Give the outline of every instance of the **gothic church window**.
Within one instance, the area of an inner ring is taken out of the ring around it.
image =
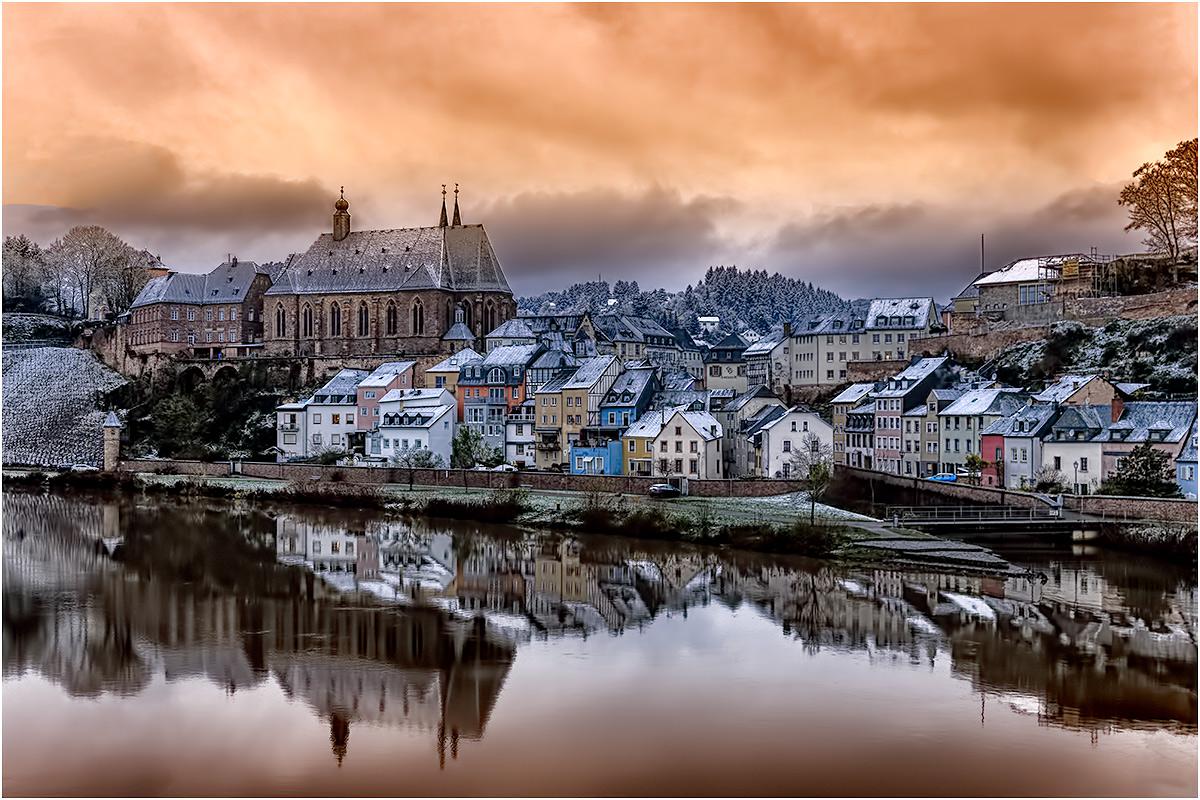
[[[340,307],[336,302],[330,306],[330,336],[341,336],[341,320]]]
[[[313,310],[309,304],[305,304],[302,313],[302,336],[311,338],[314,332],[313,319]]]
[[[276,334],[277,338],[282,338],[286,336],[286,312],[282,304],[277,305],[276,322]]]
[[[423,304],[418,297],[414,302],[412,309],[412,331],[413,335],[424,335],[424,319]]]
[[[368,336],[370,331],[369,326],[369,312],[367,304],[365,302],[360,305],[358,312],[358,336],[363,337]]]
[[[389,301],[386,311],[386,331],[388,335],[396,335],[398,332],[398,317],[396,308],[394,302]]]

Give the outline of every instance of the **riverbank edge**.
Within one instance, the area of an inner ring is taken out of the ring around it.
[[[889,553],[868,545],[882,540],[937,543],[949,541],[918,531],[889,527],[879,520],[838,519],[809,524],[805,514],[777,515],[775,521],[741,521],[701,511],[694,515],[665,506],[631,511],[618,508],[623,498],[580,495],[552,510],[533,508],[521,496],[529,494],[519,489],[480,490],[458,499],[458,487],[421,488],[420,495],[400,484],[366,485],[332,481],[290,482],[283,485],[265,480],[252,488],[240,488],[218,478],[141,473],[55,472],[4,469],[5,485],[28,490],[72,490],[131,495],[240,500],[246,502],[279,502],[373,510],[407,516],[450,519],[516,526],[553,533],[613,535],[652,541],[665,541],[776,555],[799,555],[857,567],[916,566],[988,574],[1012,574],[1021,570],[997,557],[998,564],[980,565],[939,557],[940,551]],[[995,556],[984,547],[974,549]]]

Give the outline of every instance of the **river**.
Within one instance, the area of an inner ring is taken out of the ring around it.
[[[1195,796],[1197,792],[1197,588],[1195,570],[1127,555],[1066,548],[1007,553],[1029,576],[994,578],[936,569],[885,569],[604,537],[564,537],[525,530],[309,507],[3,492],[3,791],[5,795],[442,795]]]

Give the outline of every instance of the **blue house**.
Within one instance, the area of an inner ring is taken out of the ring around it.
[[[601,402],[599,408],[599,417],[595,424],[590,424],[587,431],[589,438],[605,440],[620,439],[622,432],[648,409],[653,395],[660,389],[660,382],[653,367],[648,365],[642,368],[629,369],[620,374]]]
[[[621,439],[602,443],[593,443],[583,440],[572,442],[570,450],[570,473],[577,475],[622,475],[622,462]]]
[[[1183,448],[1175,459],[1177,483],[1185,498],[1194,499],[1198,498],[1197,481],[1197,461],[1198,439],[1197,422],[1193,421]]]

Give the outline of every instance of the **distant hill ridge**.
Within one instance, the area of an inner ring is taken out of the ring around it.
[[[649,317],[666,323],[676,316],[680,325],[693,334],[700,333],[697,316],[720,316],[722,329],[740,331],[749,328],[764,335],[773,329],[781,329],[784,322],[815,315],[848,311],[852,304],[834,293],[815,287],[811,283],[761,271],[740,270],[735,266],[709,267],[701,281],[680,292],[669,293],[662,289],[642,291],[636,282],[618,281],[611,286],[605,281],[577,283],[559,292],[548,292],[536,296],[518,298],[518,310],[520,314],[620,313]]]

